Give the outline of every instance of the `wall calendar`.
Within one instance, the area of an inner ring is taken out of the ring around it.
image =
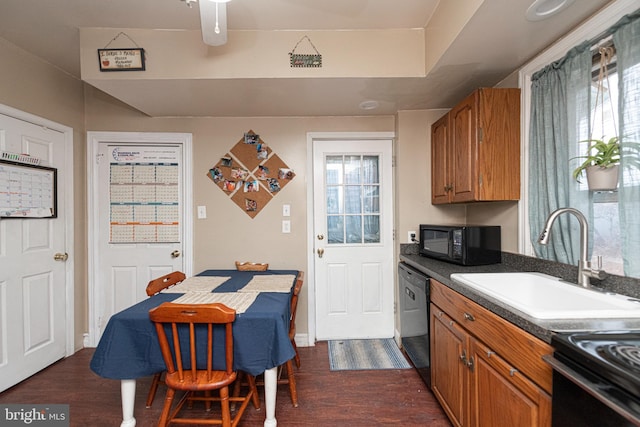
[[[110,179],[109,183],[110,199],[110,243],[174,243],[180,241],[180,218],[179,147],[167,147],[157,148],[122,146],[111,148]]]
[[[57,218],[57,169],[38,165],[0,160],[0,217],[7,218]]]

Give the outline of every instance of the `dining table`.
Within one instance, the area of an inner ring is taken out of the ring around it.
[[[277,384],[277,368],[295,356],[295,351],[289,338],[290,308],[293,287],[299,274],[297,270],[240,271],[211,269],[203,272],[111,316],[106,326],[90,363],[91,370],[102,377],[121,381],[122,420],[121,427],[132,427],[136,425],[134,414],[136,379],[152,375],[166,370],[154,325],[149,318],[148,311],[167,301],[191,303],[223,302],[236,310],[236,319],[233,324],[234,350],[234,368],[254,376],[264,373],[265,405],[265,427],[276,427],[275,411]]]

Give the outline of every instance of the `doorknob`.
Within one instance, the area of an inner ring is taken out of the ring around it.
[[[54,258],[55,261],[66,261],[68,258],[68,254],[66,253],[56,253],[53,258]]]
[[[318,250],[317,248],[317,252],[319,256],[319,258],[322,258],[324,253],[324,249],[323,248],[319,248]]]
[[[171,252],[171,256],[172,258],[176,258],[180,256],[181,254],[179,250],[173,250],[175,251]]]
[[[317,238],[318,240],[322,240],[324,239],[324,235],[323,234],[319,234],[318,236],[317,234]]]

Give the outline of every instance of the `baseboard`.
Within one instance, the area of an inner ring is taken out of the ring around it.
[[[315,346],[315,343],[309,343],[309,338],[308,334],[296,334],[295,337],[295,342],[298,347],[308,347]]]

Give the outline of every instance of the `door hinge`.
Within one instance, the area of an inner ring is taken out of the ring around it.
[[[481,143],[483,139],[483,130],[484,129],[480,128],[478,130],[478,141]]]
[[[483,184],[483,177],[481,173],[479,176],[479,185],[482,186]]]
[[[392,166],[393,167],[391,168],[396,167],[396,157],[394,154],[391,159]]]

